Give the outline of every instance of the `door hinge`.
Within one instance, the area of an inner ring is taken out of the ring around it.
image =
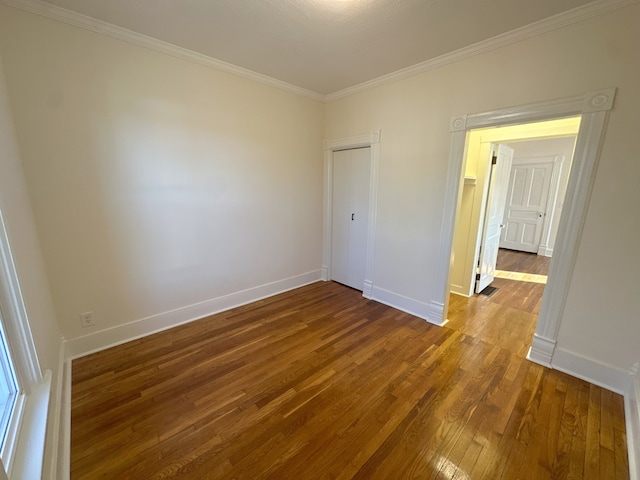
[[[497,163],[497,155],[493,154],[492,159],[492,165],[496,165]]]
[[[476,275],[476,280],[480,280],[481,278],[481,274],[479,273],[477,274]]]

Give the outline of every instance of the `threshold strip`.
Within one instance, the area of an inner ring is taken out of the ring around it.
[[[496,269],[494,275],[497,278],[527,282],[543,284],[547,284],[547,275],[534,274],[518,272],[506,271]]]

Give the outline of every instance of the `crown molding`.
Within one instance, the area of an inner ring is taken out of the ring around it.
[[[597,0],[591,3],[547,18],[457,50],[414,65],[338,91],[325,96],[325,101],[327,102],[365,91],[376,87],[423,73],[515,43],[539,35],[612,11],[640,3],[640,0]]]
[[[328,102],[386,84],[426,72],[512,44],[528,38],[542,34],[615,10],[640,3],[640,0],[598,0],[583,6],[558,14],[528,25],[420,63],[335,92],[325,95],[240,67],[146,35],[142,34],[39,0],[0,0],[0,4],[9,6],[56,20],[135,45],[228,73],[291,93],[310,98],[317,101]]]
[[[259,83],[322,102],[326,99],[323,95],[247,69],[204,55],[182,47],[99,20],[40,0],[0,0],[0,4],[9,6],[56,20],[123,41],[138,46],[232,74]]]

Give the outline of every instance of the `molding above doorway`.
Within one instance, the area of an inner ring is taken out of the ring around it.
[[[363,286],[363,297],[373,299],[373,280],[376,224],[378,179],[380,144],[381,130],[376,130],[362,135],[323,141],[324,154],[323,235],[322,280],[327,281],[331,279],[331,270],[332,208],[333,172],[333,152],[340,150],[367,147],[371,147],[371,166],[369,190],[369,214],[367,236],[365,279]]]
[[[441,321],[446,322],[449,285],[449,273],[452,262],[452,244],[454,236],[455,218],[461,181],[466,137],[469,130],[490,127],[534,122],[577,115],[582,115],[562,216],[563,220],[559,226],[554,251],[562,254],[554,256],[550,266],[548,287],[545,292],[533,341],[527,359],[551,368],[561,319],[565,305],[587,209],[588,200],[593,183],[607,116],[613,105],[616,89],[611,87],[577,96],[480,113],[454,116],[450,122],[451,143],[440,239],[440,258],[436,283],[430,302],[444,305]]]

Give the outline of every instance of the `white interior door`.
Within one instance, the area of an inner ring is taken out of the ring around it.
[[[537,253],[540,244],[547,208],[552,175],[554,165],[552,160],[547,162],[531,159],[515,159],[512,164],[503,222],[505,226],[502,233],[499,247],[528,252]]]
[[[369,212],[370,177],[370,148],[361,148],[334,152],[333,157],[332,227],[331,271],[331,279],[362,291],[366,272],[366,254]]]
[[[489,176],[489,186],[484,219],[484,224],[476,284],[476,292],[480,292],[493,281],[500,241],[500,235],[506,200],[509,178],[514,150],[507,146],[501,144],[496,146],[493,158]]]

